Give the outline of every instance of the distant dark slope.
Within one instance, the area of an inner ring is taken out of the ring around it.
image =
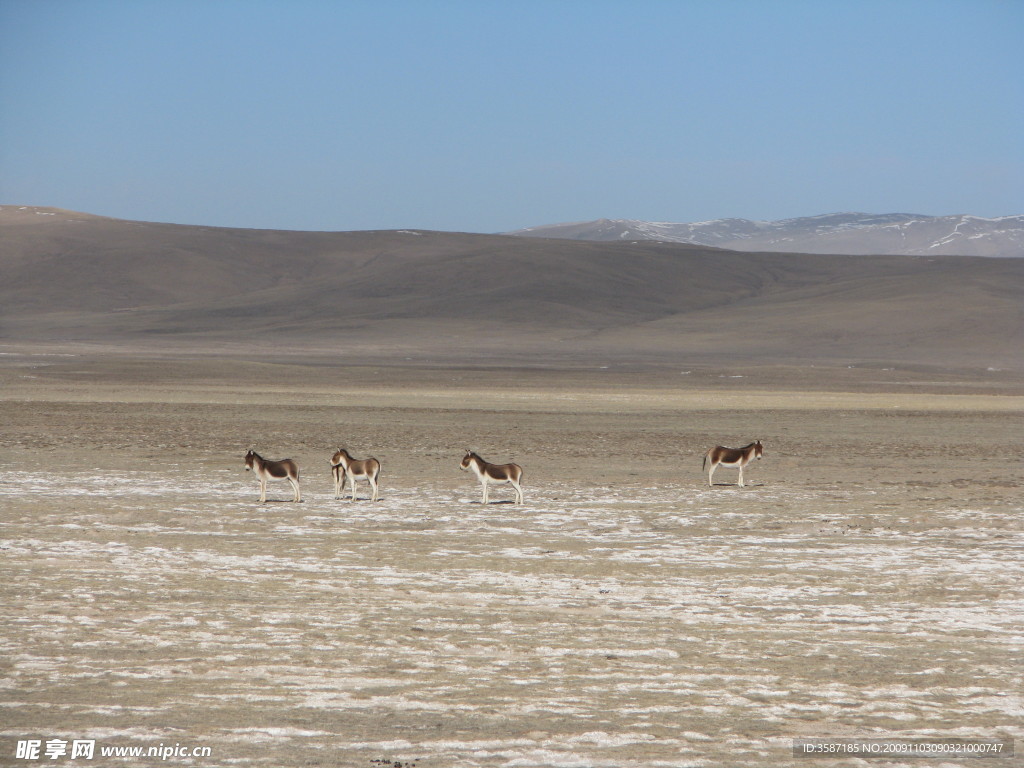
[[[212,300],[279,285],[293,284],[325,275],[351,249],[339,244],[339,237],[330,234],[198,227],[115,220],[50,209],[35,209],[53,212],[53,219],[27,218],[0,208],[0,266],[5,278],[0,293],[5,312],[61,310],[102,312],[132,307],[162,305],[185,301]]]
[[[497,349],[666,359],[687,355],[743,356],[753,360],[902,360],[938,364],[1024,368],[1024,260],[751,254],[669,243],[609,243],[434,232],[368,232],[316,233],[223,229],[128,222],[57,212],[46,220],[13,221],[0,214],[0,339],[215,343],[317,344],[398,354],[421,352],[485,354]]]
[[[565,311],[633,320],[656,317],[677,310],[684,295],[698,307],[728,299],[737,286],[724,279],[728,269],[709,261],[692,275],[677,254],[707,254],[708,249],[650,244],[624,248],[607,244],[530,241],[502,236],[425,232],[362,232],[316,233],[224,229],[130,222],[70,215],[47,224],[5,224],[1,217],[0,265],[6,278],[0,289],[4,315],[60,313],[120,313],[130,309],[134,317],[158,310],[164,318],[180,311],[197,331],[232,331],[221,318],[247,317],[256,327],[278,324],[280,320],[418,317],[559,321]],[[133,317],[120,317],[123,331],[131,333]]]
[[[850,275],[827,280],[808,287],[777,287],[729,305],[680,314],[648,323],[641,328],[625,328],[605,335],[601,343],[653,353],[675,341],[678,352],[704,356],[718,354],[737,358],[783,361],[842,360],[1024,370],[1024,271],[1013,260],[997,264],[966,259],[913,261],[912,269],[867,276]]]

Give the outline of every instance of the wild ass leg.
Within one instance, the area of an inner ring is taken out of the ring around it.
[[[713,487],[713,475],[717,465],[716,463],[711,463],[708,476],[708,483],[709,487]]]
[[[340,499],[341,497],[345,478],[340,467],[332,466],[332,472],[334,484],[334,499]]]
[[[514,480],[510,480],[516,492],[516,504],[523,504],[523,495],[521,487],[519,483]]]
[[[739,468],[739,480],[738,485],[741,487],[745,487],[743,477],[743,467],[744,469],[743,463],[740,463]]]
[[[489,503],[489,485],[485,478],[482,483],[483,488],[482,495],[482,504],[485,505]]]
[[[371,500],[375,502],[378,500],[378,483],[376,478],[369,474],[368,479],[371,486],[372,491],[372,495]]]
[[[260,491],[260,496],[259,503],[266,503],[266,489],[267,483],[266,479],[259,477]]]
[[[301,495],[299,481],[297,478],[293,478],[290,476],[288,476],[288,480],[291,485],[293,489],[293,502],[301,502]]]

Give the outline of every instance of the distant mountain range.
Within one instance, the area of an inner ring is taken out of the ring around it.
[[[409,359],[479,364],[557,360],[559,365],[608,365],[610,361],[674,366],[733,361],[771,365],[918,365],[977,370],[1024,371],[1024,259],[751,253],[687,244],[636,239],[605,242],[424,231],[313,232],[236,229],[117,220],[51,208],[0,205],[0,351],[12,344],[87,343],[127,348],[230,351],[246,346],[282,350],[315,349],[366,361]]]
[[[692,223],[653,222],[621,219],[600,219],[595,221],[539,226],[507,233],[518,236],[595,241],[655,241],[693,244],[753,252],[777,252],[864,255],[949,255],[1003,257],[1024,257],[1024,216],[990,218],[962,215],[936,217],[910,214],[837,213],[775,221],[753,221],[745,219],[723,219]]]

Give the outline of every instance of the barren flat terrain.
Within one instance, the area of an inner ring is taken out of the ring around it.
[[[13,758],[18,740],[96,740],[97,764],[235,766],[806,766],[817,761],[793,758],[793,739],[839,737],[1021,739],[1024,735],[1024,521],[1024,388],[1009,374],[953,376],[880,369],[512,367],[342,365],[328,358],[161,356],[7,346],[0,358],[0,602],[0,763],[36,764]],[[334,500],[327,461],[337,445],[382,461],[380,502]],[[457,467],[465,448],[524,467],[525,504],[513,505],[508,487],[494,489],[485,508],[475,479]],[[303,504],[291,504],[287,484],[272,484],[264,506],[241,459],[249,446],[272,458],[294,457],[302,469]],[[713,444],[741,445],[758,437],[766,450],[738,488],[735,470],[720,468],[710,489],[701,473],[702,454]],[[100,747],[209,747],[205,758],[99,760]],[[829,759],[825,766],[886,765],[892,762]],[[973,762],[904,760],[915,766]]]

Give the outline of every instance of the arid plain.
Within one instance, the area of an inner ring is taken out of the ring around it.
[[[4,745],[8,759],[18,738],[91,739],[112,746],[209,746],[213,755],[186,764],[259,765],[580,766],[793,765],[794,737],[1022,737],[1022,393],[963,385],[951,394],[923,384],[762,388],[756,369],[716,368],[689,370],[406,368],[192,358],[8,351],[0,357],[4,584]],[[327,458],[338,443],[383,461],[381,501],[333,499]],[[475,480],[457,467],[464,447],[525,466],[525,505],[497,489],[484,509]],[[270,485],[270,503],[262,506],[241,457],[250,444],[274,457],[293,456],[301,466],[304,502],[292,505],[286,485]],[[765,458],[747,470],[747,488],[735,487],[735,471],[721,468],[711,489],[701,475],[701,455],[711,443],[764,440]]]
[[[917,262],[805,260],[790,279],[783,257],[736,256],[729,270],[703,273],[690,261],[684,284],[712,285],[752,267],[761,277],[693,313],[619,305],[616,323],[594,323],[601,305],[535,303],[527,315],[489,326],[479,313],[494,296],[466,298],[459,317],[389,305],[388,317],[350,318],[335,328],[288,306],[295,284],[249,285],[247,298],[203,308],[183,295],[124,311],[121,297],[75,302],[73,283],[50,286],[5,316],[0,347],[0,593],[6,616],[0,632],[0,764],[17,764],[17,741],[92,740],[100,747],[210,748],[203,758],[98,757],[92,764],[232,766],[479,766],[962,765],[975,761],[794,758],[794,738],[1022,739],[1024,635],[1024,451],[1018,266],[954,260],[951,278],[930,264],[926,281],[909,276]],[[381,501],[334,499],[327,459],[338,445],[382,461]],[[457,467],[465,448],[524,467],[525,504],[515,505],[508,487],[493,490],[485,508],[475,479]],[[304,501],[293,505],[287,484],[272,484],[264,506],[241,459],[248,448],[300,463]],[[700,466],[707,447],[755,440],[766,447],[739,489],[735,470],[720,468],[709,488]],[[901,297],[917,310],[947,306],[960,325],[918,313],[896,328]],[[875,264],[888,273],[891,301],[866,287]],[[733,319],[705,339],[693,329],[729,308]],[[165,267],[140,282],[170,291],[175,271]],[[45,284],[12,256],[6,263],[19,280]],[[425,292],[424,274],[406,261],[400,276]],[[609,278],[600,270],[580,284],[595,290]],[[244,325],[266,319],[264,338]],[[614,285],[631,300],[643,291]]]

